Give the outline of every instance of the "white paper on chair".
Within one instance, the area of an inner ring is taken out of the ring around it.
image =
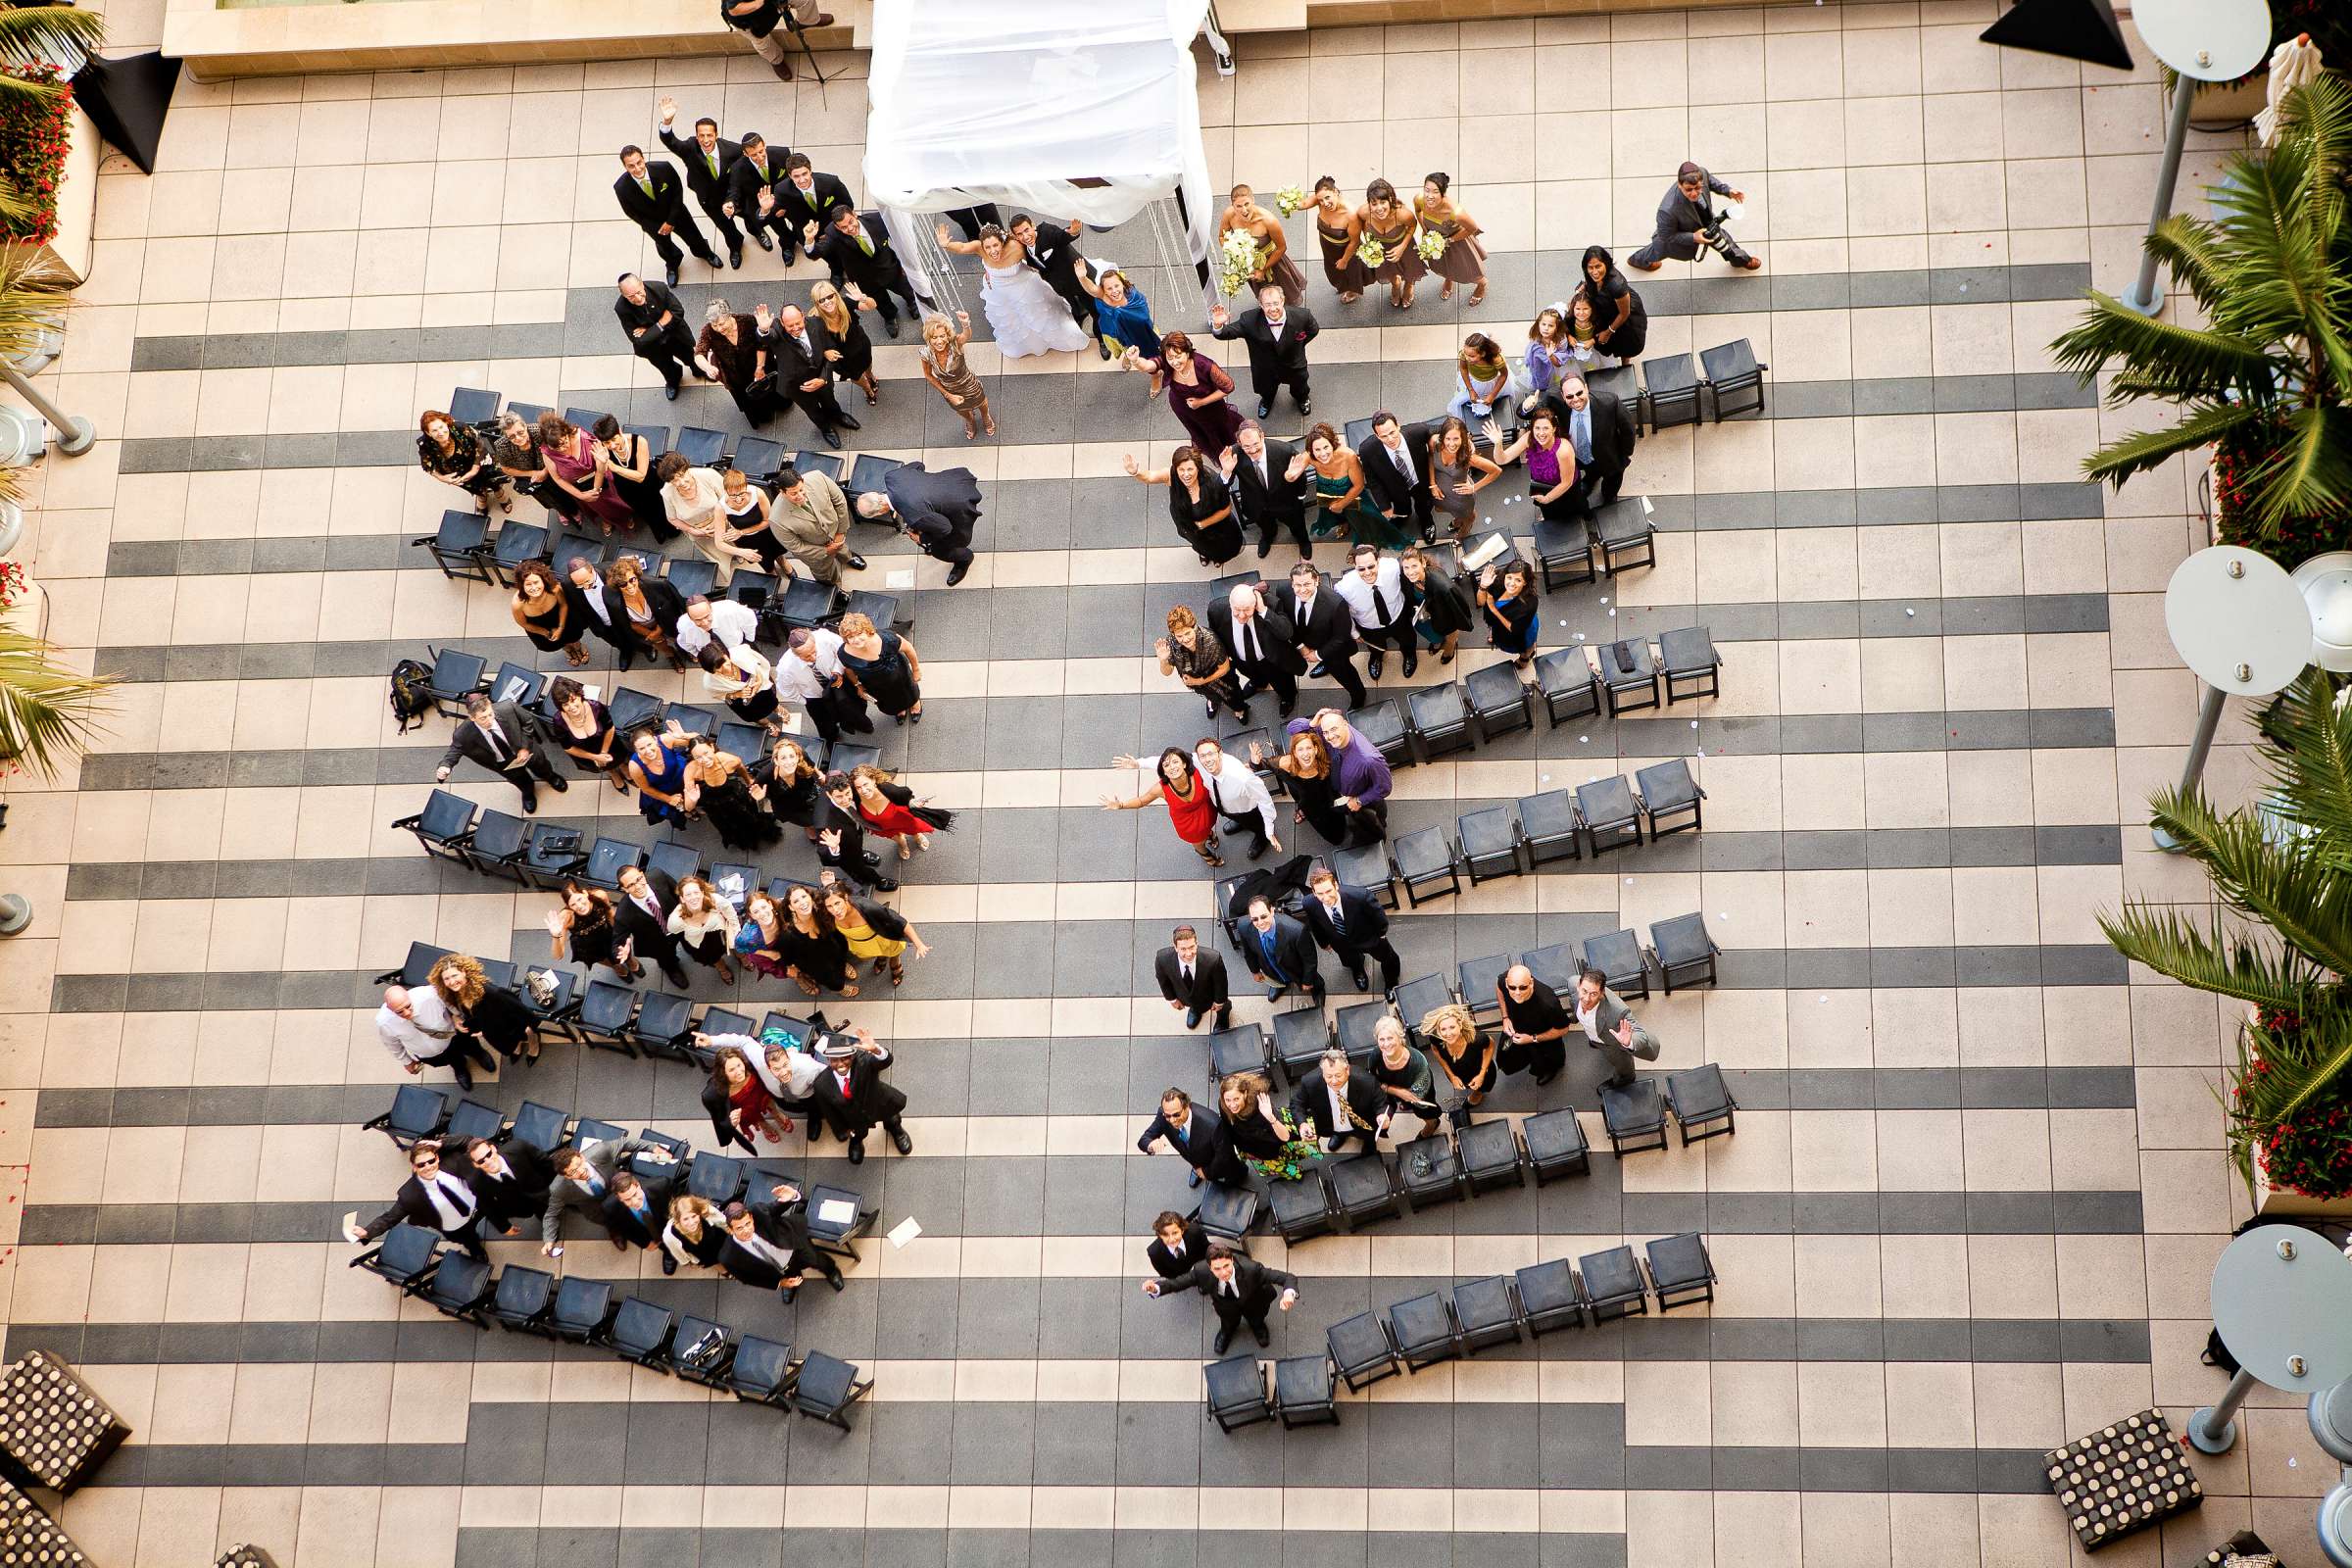
[[[1498,533],[1490,535],[1478,546],[1463,556],[1462,564],[1464,571],[1477,571],[1499,558],[1506,550],[1506,540]]]
[[[843,1200],[826,1200],[818,1205],[817,1218],[828,1225],[846,1226],[855,1221],[857,1214],[857,1206],[855,1201]]]
[[[912,590],[915,586],[915,573],[910,569],[887,571],[885,579],[886,586],[893,590]]]
[[[1654,505],[1646,495],[1640,498],[1645,516],[1654,514]]]
[[[796,735],[802,733],[802,710],[792,710],[783,712],[779,719],[780,726],[787,732]]]
[[[888,1240],[897,1248],[902,1249],[909,1244],[921,1234],[921,1227],[916,1219],[910,1216],[887,1233]]]

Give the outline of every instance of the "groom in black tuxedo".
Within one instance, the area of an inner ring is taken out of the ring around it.
[[[1016,214],[1009,231],[1012,238],[1023,246],[1027,264],[1040,273],[1069,309],[1076,323],[1090,337],[1097,337],[1098,322],[1093,301],[1079,280],[1078,269],[1082,261],[1077,240],[1082,225],[1074,219],[1065,225],[1041,228],[1033,217]],[[1098,342],[1103,360],[1110,357],[1107,345]]]

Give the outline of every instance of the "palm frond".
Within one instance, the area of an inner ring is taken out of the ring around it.
[[[2271,706],[2264,717],[2262,759],[2273,785],[2273,798],[2281,815],[2314,833],[2319,853],[2342,870],[2352,870],[2352,710],[2337,710],[2332,682],[2327,672],[2315,668],[2307,671]]]
[[[85,749],[106,728],[113,678],[78,675],[55,663],[53,648],[43,640],[12,630],[0,629],[0,758],[46,778],[55,778],[66,762]]]
[[[12,64],[50,62],[71,70],[104,43],[105,20],[101,13],[63,5],[12,5],[0,6],[0,61]]]
[[[2151,396],[2178,401],[2209,397],[2226,388],[2261,402],[2275,397],[2277,361],[2265,341],[2142,316],[2110,296],[2093,291],[2090,312],[2051,345],[2058,365],[2087,381],[2116,360],[2124,364],[2107,401],[2114,405]]]
[[[2166,789],[2151,801],[2152,819],[2209,870],[2216,895],[2226,904],[2270,927],[2298,958],[2333,975],[2352,973],[2352,879],[2333,873],[2307,838],[2274,843],[2257,813],[2243,809],[2221,815],[2200,792]]]
[[[2284,437],[2271,455],[2249,469],[2246,478],[2250,507],[2258,522],[2277,524],[2298,516],[2325,514],[2352,502],[2352,411],[2339,403],[2298,408],[2281,422]]]
[[[2118,485],[2138,473],[2158,466],[2175,455],[2207,446],[2231,430],[2262,416],[2260,411],[2238,403],[2221,403],[2197,410],[2176,425],[2125,435],[2087,456],[2082,464],[2086,476]]]
[[[2232,941],[2216,921],[2201,926],[2170,906],[2134,902],[2116,913],[2099,915],[2099,922],[2110,943],[2126,956],[2189,987],[2262,1006],[2297,1011],[2308,1005],[2316,983],[2309,966],[2290,955],[2271,952],[2242,940]]]
[[[0,358],[15,360],[29,357],[41,332],[50,329],[70,307],[76,280],[46,248],[21,244],[0,244]]]

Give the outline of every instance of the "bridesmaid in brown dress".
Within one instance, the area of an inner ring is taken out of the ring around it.
[[[1360,236],[1355,215],[1347,205],[1334,179],[1328,175],[1320,177],[1314,185],[1311,219],[1320,248],[1324,274],[1345,305],[1360,299],[1367,283],[1367,270],[1353,253]]]
[[[1467,303],[1473,307],[1483,302],[1488,288],[1484,266],[1486,254],[1476,238],[1483,232],[1473,220],[1448,200],[1449,176],[1443,172],[1427,174],[1415,206],[1421,223],[1446,239],[1446,249],[1429,268],[1444,280],[1440,298],[1449,300],[1457,282],[1475,285]]]
[[[1419,224],[1412,210],[1399,199],[1393,183],[1379,177],[1368,185],[1365,204],[1355,215],[1361,237],[1378,241],[1386,252],[1380,266],[1372,270],[1372,279],[1389,284],[1389,304],[1401,310],[1411,305],[1416,282],[1429,270],[1414,244]]]
[[[969,368],[963,352],[971,337],[969,314],[956,311],[955,325],[937,314],[926,315],[920,323],[923,346],[918,355],[922,373],[961,418],[966,441],[974,439],[982,423],[990,436],[999,433],[982,381]]]
[[[1250,275],[1251,285],[1272,281],[1283,289],[1287,307],[1297,307],[1304,302],[1305,280],[1298,265],[1289,258],[1287,236],[1278,216],[1255,203],[1251,186],[1241,184],[1232,188],[1231,205],[1219,220],[1218,235],[1221,242],[1225,233],[1238,227],[1247,231],[1267,256],[1266,264]]]

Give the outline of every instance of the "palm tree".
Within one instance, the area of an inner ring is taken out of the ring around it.
[[[28,79],[8,69],[45,63],[61,67],[68,75],[103,42],[105,24],[101,14],[66,5],[15,3],[0,3],[0,113],[16,105],[52,100],[63,90],[57,83]],[[0,169],[0,220],[17,221],[29,218],[35,204],[19,183],[14,171]]]
[[[2127,956],[2188,986],[2252,1004],[2257,1014],[2240,1049],[2238,1084],[2230,1105],[2230,1147],[2239,1167],[2251,1180],[2253,1152],[2273,1130],[2301,1111],[2352,1102],[2352,1015],[2344,981],[2352,971],[2352,705],[2341,705],[2328,672],[2313,668],[2264,714],[2260,750],[2273,789],[2261,808],[2219,812],[2200,791],[2164,790],[2152,800],[2153,821],[2206,867],[2223,910],[2199,921],[2173,907],[2135,902],[2100,923],[2111,943]]]
[[[2219,220],[2176,213],[2147,237],[2145,245],[2195,299],[2210,324],[2195,326],[2146,318],[2096,290],[2082,321],[2052,344],[2059,365],[2088,380],[2116,365],[2106,402],[2114,408],[2151,397],[2187,406],[2178,424],[2120,438],[2083,461],[2086,474],[2117,484],[2175,456],[2220,441],[2245,452],[2244,502],[2256,533],[2272,535],[2289,520],[2329,514],[2352,503],[2352,417],[2342,400],[2352,381],[2352,222],[2347,221],[2346,179],[2352,172],[2352,88],[2329,74],[2287,95],[2281,140],[2270,152],[2236,154],[2213,198]]]

